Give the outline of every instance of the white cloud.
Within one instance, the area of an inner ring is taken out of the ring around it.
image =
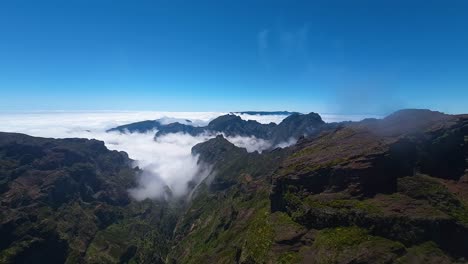
[[[118,140],[110,148],[123,150],[127,152],[145,172],[139,180],[139,187],[130,191],[136,199],[153,198],[157,198],[164,194],[163,190],[164,186],[168,186],[174,195],[179,197],[187,193],[187,184],[194,179],[202,179],[210,173],[197,163],[199,157],[191,155],[191,147],[208,139],[208,135],[194,137],[187,134],[168,134],[157,138],[157,140],[153,140],[155,131],[142,134],[138,133],[126,134],[122,134],[115,132],[109,133],[110,137]]]
[[[167,185],[175,196],[180,196],[188,193],[187,184],[196,178],[195,184],[210,174],[210,168],[205,165],[198,164],[198,157],[191,155],[191,148],[195,145],[215,136],[206,134],[197,136],[192,136],[180,133],[161,136],[154,140],[155,131],[144,133],[130,133],[122,134],[117,132],[105,133],[106,130],[116,126],[144,120],[151,120],[163,118],[166,122],[183,120],[187,119],[192,120],[196,125],[205,124],[223,113],[207,112],[81,112],[36,112],[32,113],[0,113],[0,131],[25,133],[34,136],[61,138],[79,137],[84,138],[93,138],[104,141],[107,147],[112,150],[125,151],[144,172],[139,179],[139,186],[129,192],[137,199],[158,198],[164,196],[164,189]],[[235,145],[245,148],[250,152],[257,151],[261,152],[273,146],[269,141],[253,137],[236,137],[225,137]],[[246,120],[256,120],[261,123],[280,122],[287,116],[279,115],[245,115],[239,115]],[[291,139],[273,147],[287,147],[295,143],[297,139]],[[337,120],[341,116],[330,115],[326,117],[331,120]],[[353,118],[362,118],[362,116],[353,116]]]
[[[193,120],[181,118],[165,117],[161,117],[163,118],[158,118],[158,120],[161,124],[165,125],[177,122],[182,124],[200,127],[201,126],[206,126],[209,122],[211,120],[207,120],[191,119]]]
[[[233,144],[239,147],[244,148],[249,152],[252,152],[257,151],[261,152],[267,149],[271,148],[272,144],[267,140],[266,140],[252,136],[248,137],[236,136],[232,137],[228,137],[224,137]]]
[[[268,124],[272,122],[278,124],[284,119],[288,116],[286,115],[259,115],[241,114],[236,114],[244,120],[254,120],[260,123],[264,124]]]
[[[12,113],[0,115],[0,131],[25,133],[34,136],[61,138],[79,137],[84,138],[93,138],[104,141],[107,147],[112,150],[126,151],[130,158],[135,159],[135,165],[143,169],[137,188],[129,190],[135,199],[158,198],[164,196],[164,189],[167,185],[175,196],[180,196],[188,193],[187,184],[194,179],[201,180],[210,173],[209,167],[197,163],[198,157],[191,155],[191,147],[216,135],[201,135],[196,137],[180,133],[161,136],[154,140],[155,131],[144,133],[130,133],[122,134],[117,132],[105,133],[107,129],[120,125],[144,120],[163,119],[166,123],[172,121],[191,120],[197,125],[203,124],[224,113],[206,112],[199,113],[165,112],[37,112],[33,113]],[[226,137],[235,145],[246,148],[249,152],[265,150],[271,146],[270,142],[253,137]],[[254,116],[248,119],[256,119],[265,123],[266,119],[260,116]]]
[[[281,142],[275,145],[274,148],[285,148],[293,145],[296,144],[298,139],[292,137],[290,138],[286,141],[285,142]]]
[[[170,118],[179,119],[188,119],[196,123],[204,122],[206,123],[222,114],[218,112],[175,112],[127,111],[100,111],[96,112],[78,111],[69,112],[55,111],[50,112],[32,112],[0,113],[0,130],[7,132],[20,132],[35,136],[54,137],[58,138],[69,137],[74,137],[73,133],[86,130],[97,131],[102,131],[117,126],[139,121]]]

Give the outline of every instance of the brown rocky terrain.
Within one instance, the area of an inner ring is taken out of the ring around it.
[[[0,263],[106,263],[125,262],[130,259],[151,263],[161,263],[167,249],[164,243],[170,235],[163,230],[172,230],[171,226],[165,227],[162,221],[171,214],[164,204],[150,201],[138,202],[132,201],[128,195],[127,189],[135,185],[135,176],[140,172],[129,167],[131,162],[126,153],[108,150],[101,141],[81,139],[56,139],[36,138],[20,134],[0,133]]]
[[[78,139],[47,139],[7,133],[0,133],[0,235],[0,263],[39,263],[44,259],[51,263],[363,263],[466,263],[468,259],[468,115],[448,115],[427,110],[401,110],[381,120],[374,119],[322,126],[319,132],[301,138],[294,147],[249,153],[219,136],[193,147],[192,152],[199,156],[199,162],[212,165],[213,173],[199,185],[194,185],[190,198],[182,201],[133,201],[126,192],[135,184],[135,177],[140,171],[129,166],[131,162],[125,153],[107,150],[101,141]]]

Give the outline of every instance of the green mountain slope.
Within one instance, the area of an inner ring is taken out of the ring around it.
[[[236,148],[220,137],[196,146],[197,153],[216,164],[219,169],[210,183],[201,187],[192,203],[179,221],[176,230],[175,243],[167,261],[174,263],[200,263],[206,261],[210,263],[414,263],[435,262],[442,263],[463,262],[468,253],[468,212],[467,208],[468,178],[466,171],[468,123],[468,116],[449,116],[429,111],[402,111],[382,120],[371,120],[343,125],[312,138],[303,139],[294,147],[260,155],[248,154]]]
[[[179,201],[133,201],[126,192],[135,185],[135,177],[140,171],[129,166],[131,162],[125,153],[107,150],[101,141],[80,139],[46,139],[6,133],[0,133],[0,236],[0,263],[40,263],[40,258],[52,263],[386,263],[466,263],[468,258],[468,115],[453,116],[426,110],[403,110],[380,120],[373,119],[324,127],[320,134],[300,139],[296,145],[289,148],[250,153],[235,146],[220,136],[194,146],[191,151],[199,157],[199,162],[211,165],[213,172],[184,199]]]
[[[127,193],[127,189],[135,185],[135,176],[140,171],[131,169],[129,165],[131,161],[125,153],[107,150],[103,143],[95,140],[75,139],[54,139],[36,138],[20,134],[0,133],[0,238],[0,263],[109,263],[124,262],[131,259],[147,263],[163,263],[163,258],[168,250],[167,242],[170,238],[173,227],[169,223],[173,213],[167,204],[153,201],[136,202],[131,200]]]

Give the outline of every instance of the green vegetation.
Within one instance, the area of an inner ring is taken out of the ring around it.
[[[324,209],[325,208],[341,210],[346,212],[351,210],[358,211],[369,214],[379,214],[383,211],[377,206],[365,200],[349,199],[340,199],[322,200],[318,200],[312,196],[310,196],[305,199],[305,204],[310,208]]]
[[[365,229],[360,228],[356,227],[338,227],[333,229],[325,229],[320,231],[317,236],[315,241],[314,246],[318,247],[329,248],[340,250],[346,247],[356,246],[363,242],[372,240],[372,238]]]
[[[168,245],[160,242],[166,240],[157,231],[145,222],[133,221],[125,221],[118,224],[114,224],[102,231],[98,232],[89,247],[86,253],[86,260],[90,263],[114,263],[124,261],[135,261],[138,263],[162,263],[162,257],[166,255],[168,251]]]
[[[274,235],[270,219],[268,193],[260,189],[256,194],[250,197],[240,195],[239,190],[242,186],[236,185],[231,188],[222,200],[213,199],[208,190],[203,191],[197,195],[191,206],[192,210],[188,211],[178,228],[178,234],[184,238],[177,243],[176,249],[169,254],[169,259],[177,259],[183,263],[201,263],[205,262],[222,263],[230,263],[236,256],[242,259],[262,263],[268,258],[268,254]]]
[[[348,214],[352,212],[370,215],[382,214],[382,209],[370,200],[346,199],[325,199],[318,196],[309,195],[304,198],[301,198],[299,192],[297,192],[294,186],[290,186],[290,187],[283,197],[288,211],[293,219],[297,220],[305,216],[309,210],[327,210],[330,212]]]
[[[317,145],[313,145],[302,149],[294,153],[291,157],[294,158],[302,157],[310,155],[321,151],[324,147],[324,146]]]
[[[411,247],[407,249],[407,254],[397,259],[396,263],[402,264],[407,263],[429,263],[434,264],[453,263],[452,259],[445,254],[434,242],[429,241],[422,244]]]
[[[13,135],[14,145],[6,139],[0,140],[0,223],[0,263],[26,262],[43,257],[44,252],[58,257],[49,263],[241,263],[245,264],[268,263],[448,263],[468,257],[468,208],[457,196],[463,197],[466,183],[433,178],[438,175],[405,177],[420,169],[421,159],[436,160],[440,157],[428,151],[437,137],[427,133],[424,137],[385,136],[369,133],[369,129],[379,121],[376,120],[346,129],[333,129],[314,139],[305,139],[299,144],[289,149],[250,153],[219,137],[197,145],[196,150],[202,161],[212,165],[215,172],[209,184],[201,183],[189,200],[153,201],[133,201],[126,191],[135,185],[135,176],[139,171],[128,168],[129,159],[125,154],[107,150],[100,141],[75,139],[63,140],[42,139]],[[458,133],[436,132],[450,141]],[[453,190],[462,190],[456,196]],[[405,151],[415,146],[415,151]],[[459,144],[447,147],[459,148]],[[395,152],[388,150],[396,146]]]
[[[301,227],[301,225],[294,221],[292,219],[289,215],[283,212],[276,212],[272,214],[271,213],[272,223],[272,224],[276,226],[287,227]]]
[[[306,209],[303,202],[299,196],[294,191],[290,190],[289,190],[284,194],[283,198],[286,204],[286,208],[289,213],[290,213],[292,218],[294,219],[298,219],[304,216],[306,212]]]
[[[10,263],[14,261],[16,256],[22,253],[32,245],[39,240],[35,238],[33,239],[20,241],[14,244],[8,248],[0,252],[0,263]]]
[[[300,262],[301,261],[301,257],[299,253],[297,252],[289,252],[282,254],[278,259],[278,264],[295,264]]]
[[[269,216],[269,212],[266,210],[259,210],[256,214],[249,226],[247,230],[247,235],[243,249],[243,255],[245,251],[245,258],[252,260],[256,263],[262,263],[266,262],[267,257],[268,253],[273,241],[274,236],[274,232],[270,222]]]
[[[413,198],[418,199],[426,200],[434,207],[446,213],[461,223],[468,226],[468,209],[466,205],[458,199],[444,186],[435,179],[427,176],[415,176],[411,177],[406,177],[398,180],[398,187],[399,191]]]
[[[369,235],[367,230],[352,226],[350,227],[340,227],[329,229],[325,229],[318,232],[315,242],[313,245],[313,249],[316,254],[316,259],[318,263],[328,263],[359,262],[359,259],[365,257],[366,260],[375,263],[387,263],[391,260],[395,259],[399,256],[404,253],[405,247],[400,243],[380,237]]]

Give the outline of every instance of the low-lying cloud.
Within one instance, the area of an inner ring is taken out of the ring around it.
[[[45,112],[0,114],[0,131],[9,132],[17,132],[35,136],[58,138],[92,138],[104,141],[109,149],[127,152],[130,158],[136,161],[134,165],[141,168],[143,172],[137,180],[139,185],[135,188],[128,191],[136,200],[162,198],[169,194],[176,197],[180,197],[190,192],[189,184],[194,185],[212,173],[208,164],[198,164],[198,157],[191,154],[191,148],[195,145],[215,136],[217,134],[206,134],[195,136],[180,133],[163,135],[154,140],[155,131],[144,133],[134,133],[104,132],[108,129],[116,126],[144,120],[162,119],[165,124],[176,121],[197,126],[206,125],[210,120],[227,113],[207,112],[122,112]],[[285,147],[295,143],[295,138],[274,146],[269,141],[253,137],[247,137],[235,136],[226,138],[238,147],[246,148],[250,152],[257,151],[261,152],[267,149],[278,147]],[[266,116],[241,114],[242,119],[255,120],[261,123],[280,122],[287,116],[281,115],[274,115]]]
[[[180,197],[188,192],[188,183],[194,179],[201,180],[210,174],[210,169],[198,163],[198,157],[191,154],[191,150],[192,146],[205,141],[210,137],[206,136],[198,136],[196,137],[180,133],[161,136],[153,140],[156,131],[145,133],[139,133],[121,134],[117,132],[108,133],[110,138],[116,140],[107,144],[110,149],[117,149],[126,151],[139,167],[143,169],[143,173],[138,180],[139,184],[135,189],[130,190],[131,195],[138,200],[149,198],[159,198],[167,194],[168,190],[174,197]]]
[[[274,123],[278,124],[281,123],[282,120],[288,116],[286,115],[260,115],[242,114],[236,114],[244,120],[254,120],[260,123],[265,124]]]
[[[109,149],[127,152],[130,158],[136,161],[134,165],[144,170],[138,179],[138,186],[128,191],[137,200],[149,198],[161,198],[169,194],[175,197],[181,197],[189,192],[188,183],[196,184],[209,175],[211,171],[208,165],[198,163],[198,157],[191,154],[191,148],[195,145],[215,136],[217,134],[207,134],[196,136],[180,133],[163,135],[154,140],[155,131],[144,133],[134,133],[104,132],[109,128],[138,121],[160,119],[163,123],[179,122],[196,126],[206,125],[209,121],[224,113],[178,113],[156,112],[37,112],[33,113],[19,113],[1,114],[0,119],[0,131],[9,132],[17,132],[35,136],[58,138],[69,138],[76,137],[103,140]],[[245,148],[250,152],[257,151],[262,151],[272,146],[268,141],[252,137],[237,137],[225,137],[237,146]],[[263,123],[280,122],[286,116],[270,116],[266,118],[259,115],[241,115],[245,119],[256,120]]]

